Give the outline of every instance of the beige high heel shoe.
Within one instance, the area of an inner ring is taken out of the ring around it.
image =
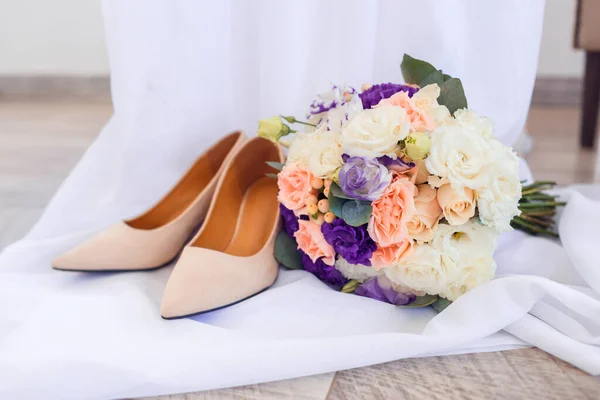
[[[136,218],[119,222],[111,226],[70,251],[57,257],[52,264],[53,269],[72,271],[133,271],[154,269],[166,265],[176,257],[192,234],[204,220],[218,180],[230,158],[246,139],[244,134],[239,131],[228,135],[208,149],[193,165],[173,189],[148,211]]]
[[[269,161],[283,162],[284,157],[280,147],[267,140],[257,137],[246,142],[232,159],[220,179],[204,225],[193,240],[184,249],[167,283],[162,300],[161,314],[164,319],[181,318],[225,307],[242,301],[261,292],[271,286],[277,277],[278,265],[273,255],[274,242],[280,226],[279,207],[277,197],[278,189],[277,180],[264,175],[275,171],[264,162]]]

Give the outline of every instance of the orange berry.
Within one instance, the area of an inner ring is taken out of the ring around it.
[[[325,187],[324,191],[323,189],[323,194],[327,197],[329,196],[330,188],[331,187]]]
[[[318,213],[318,208],[317,204],[308,204],[307,206],[307,210],[310,215],[314,215],[314,214]]]
[[[324,221],[328,223],[332,223],[335,219],[336,218],[334,214],[330,211],[324,214]]]
[[[310,184],[312,188],[319,190],[320,189],[323,187],[323,181],[322,179],[317,177],[313,177],[311,180]]]
[[[325,179],[324,182],[324,186],[325,188],[329,188],[331,186],[332,182],[330,179]]]
[[[327,199],[323,199],[318,202],[318,209],[321,213],[325,213],[329,211],[330,209],[329,202]]]

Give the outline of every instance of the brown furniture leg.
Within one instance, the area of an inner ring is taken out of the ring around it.
[[[587,51],[586,54],[586,60],[585,75],[583,93],[583,104],[580,137],[580,142],[582,147],[593,148],[596,134],[598,111],[600,96],[600,52]]]

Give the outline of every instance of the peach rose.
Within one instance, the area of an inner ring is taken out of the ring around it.
[[[418,194],[415,198],[415,213],[411,221],[407,223],[408,234],[420,243],[429,241],[433,238],[435,229],[442,215],[442,210],[437,201],[437,190],[426,184],[417,185]]]
[[[278,188],[279,186],[278,200],[287,208],[294,211],[302,209],[305,205],[305,199],[312,189],[310,184],[311,180],[315,175],[302,165],[294,164],[289,164],[284,166],[282,170],[278,175]]]
[[[415,184],[418,185],[422,184],[427,182],[429,175],[429,173],[426,167],[425,160],[417,160],[413,162],[416,164],[415,168],[414,168],[416,172],[415,175]]]
[[[298,246],[298,248],[308,255],[314,263],[315,262],[322,257],[325,264],[333,266],[335,262],[335,252],[332,246],[328,244],[323,235],[320,226],[311,221],[299,220],[299,230],[294,233]]]
[[[397,264],[400,260],[412,254],[413,248],[413,241],[406,237],[402,242],[383,247],[378,247],[376,251],[373,254],[371,260],[374,268],[377,270]]]
[[[377,243],[379,247],[385,247],[403,242],[408,238],[407,234],[406,223],[411,220],[415,212],[414,197],[416,193],[416,187],[408,178],[402,175],[397,175],[392,181],[385,190],[380,198],[372,202],[372,207],[373,211],[368,224],[368,232],[372,239]]]
[[[475,202],[473,190],[466,188],[457,191],[452,188],[450,184],[444,184],[438,189],[437,198],[439,206],[442,208],[443,214],[450,225],[464,225],[475,213]]]
[[[377,105],[389,105],[398,106],[404,109],[411,124],[413,129],[417,131],[433,130],[435,127],[434,121],[431,120],[424,111],[414,106],[407,93],[403,91],[399,91],[390,97],[382,100]]]

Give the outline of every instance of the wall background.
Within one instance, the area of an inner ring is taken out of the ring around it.
[[[0,0],[0,75],[10,75],[27,76],[36,75],[97,76],[107,75],[109,71],[105,47],[102,17],[100,0]],[[584,54],[580,51],[572,49],[572,40],[576,6],[576,0],[547,0],[545,15],[545,24],[539,63],[539,75],[545,77],[580,78],[583,73]]]

